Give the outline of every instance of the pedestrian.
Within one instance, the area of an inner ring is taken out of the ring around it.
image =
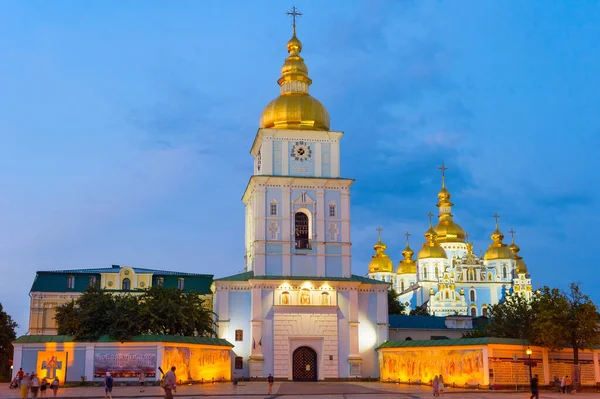
[[[40,381],[38,377],[35,373],[32,373],[31,384],[31,389],[32,399],[37,399],[40,387]]]
[[[237,388],[238,382],[238,378],[236,373],[234,372],[232,379],[232,382],[234,386],[234,388]]]
[[[565,387],[566,385],[566,391],[569,395],[572,391],[572,380],[568,377],[570,376],[566,376]]]
[[[530,399],[539,399],[538,374],[537,374],[532,378],[531,379],[530,383],[531,391],[532,395],[531,393]]]
[[[164,399],[173,399],[173,392],[176,392],[176,374],[175,376],[176,367],[172,366],[170,371],[169,371],[165,374],[163,378],[165,382],[164,381],[164,386],[165,394]]]
[[[554,376],[553,383],[558,392],[561,392],[561,383],[558,377],[556,376]]]
[[[112,391],[114,383],[114,380],[110,373],[111,372],[106,372],[106,375],[104,379],[105,397],[105,399],[109,397],[112,399]]]
[[[439,396],[438,382],[438,377],[436,374],[433,379],[432,385],[433,391],[433,396],[435,397]]]
[[[41,382],[40,391],[40,397],[44,398],[45,396],[46,398],[46,392],[48,383],[46,378],[43,378]]]
[[[563,395],[564,394],[566,389],[566,381],[568,377],[566,374],[561,380],[561,384],[560,384]]]
[[[438,396],[440,396],[440,394],[443,398],[444,394],[444,383],[442,375],[440,374],[438,378]]]
[[[139,375],[140,388],[140,392],[145,392],[145,385],[146,379],[144,371],[142,370]]]
[[[21,382],[20,389],[21,387],[20,394],[20,398],[24,399],[28,398],[30,387],[31,382],[29,376],[29,374],[26,374],[23,378]]]
[[[20,384],[24,376],[24,372],[23,371],[21,367],[17,373],[17,376],[19,385],[20,387]]]
[[[274,376],[273,378],[272,374],[269,374],[267,379],[268,385],[268,394],[271,395],[272,395],[272,390],[274,382]]]
[[[58,377],[55,377],[50,386],[53,392],[53,397],[55,397],[57,396],[57,392],[59,387],[59,381]]]

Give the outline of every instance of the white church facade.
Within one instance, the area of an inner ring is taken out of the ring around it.
[[[379,375],[376,348],[388,339],[387,293],[390,283],[351,274],[350,188],[354,180],[340,177],[340,142],[344,133],[330,130],[329,114],[323,105],[307,93],[311,82],[306,65],[301,57],[302,43],[297,39],[294,24],[294,33],[287,45],[288,54],[279,78],[280,95],[267,105],[260,118],[260,126],[251,149],[254,160],[254,170],[243,196],[245,207],[245,271],[240,274],[214,280],[214,311],[217,316],[218,336],[234,344],[234,371],[238,377],[264,377],[268,375],[291,380],[311,380],[340,379]]]

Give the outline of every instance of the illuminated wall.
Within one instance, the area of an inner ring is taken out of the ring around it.
[[[109,350],[99,348],[94,354],[94,378],[103,378],[108,371],[116,378],[137,378],[142,371],[143,371],[147,378],[154,378],[156,373],[157,365],[157,353],[156,348],[141,350],[132,350],[126,347]]]
[[[459,350],[439,348],[432,349],[428,348],[411,348],[410,350],[392,351],[381,350],[379,354],[380,377],[383,381],[388,379],[406,381],[410,380],[415,381],[429,382],[437,375],[442,375],[446,384],[478,384],[484,384],[484,361],[482,349],[463,349]]]
[[[230,379],[231,375],[231,363],[230,350],[216,347],[212,348],[206,348],[195,346],[176,345],[178,346],[165,346],[164,351],[162,369],[166,371],[175,365],[176,369],[176,375],[178,380],[188,381],[211,380],[212,378],[219,379],[221,378]]]
[[[64,382],[65,380],[68,363],[68,352],[62,351],[39,351],[37,354],[37,359],[36,372],[39,375],[40,379],[45,378],[52,381],[56,376],[60,382]]]

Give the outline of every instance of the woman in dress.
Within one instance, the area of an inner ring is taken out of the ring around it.
[[[46,378],[43,378],[41,382],[40,391],[40,397],[46,397],[46,391],[48,383]]]
[[[440,373],[438,380],[438,395],[436,396],[440,396],[440,394],[443,398],[444,394],[444,383],[442,375]]]
[[[57,396],[57,392],[59,387],[59,381],[57,377],[55,377],[55,378],[52,382],[50,386],[53,392],[53,396],[55,397]]]
[[[26,375],[25,375],[21,381],[20,392],[20,398],[24,399],[28,398],[29,391],[31,382],[28,374]]]
[[[439,389],[438,391],[439,383],[438,376],[436,375],[433,380],[432,387],[433,385],[433,396],[435,397],[439,395]]]
[[[141,371],[139,375],[140,388],[140,392],[144,392],[145,390],[145,385],[146,379],[144,371]]]

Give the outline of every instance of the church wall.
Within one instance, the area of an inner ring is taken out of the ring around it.
[[[273,318],[274,290],[272,290],[262,289],[262,318],[261,335],[262,343],[261,350],[264,357],[263,370],[263,375],[266,376],[270,373],[274,375],[274,338],[273,327],[274,329]]]
[[[311,157],[311,160],[304,160],[303,162],[292,159],[289,160],[289,176],[315,176],[315,162],[313,161],[314,157]],[[315,143],[310,143],[314,154],[314,147]]]
[[[248,376],[248,364],[247,360],[250,355],[251,345],[250,346],[251,334],[250,322],[251,312],[251,291],[245,291],[239,292],[229,291],[229,314],[230,322],[228,332],[226,339],[234,345],[233,351],[234,353],[233,357],[239,356],[244,358],[243,370],[232,370],[239,375]],[[235,331],[239,329],[243,330],[243,341],[235,341]]]
[[[294,276],[317,276],[317,258],[314,256],[293,256],[291,259],[291,274]]]
[[[342,277],[343,272],[342,261],[342,257],[333,256],[329,256],[325,258],[326,270],[326,276],[335,277]]]
[[[350,293],[347,291],[338,291],[337,295],[338,305],[338,362],[339,378],[349,378],[349,373],[348,358],[350,354],[350,337],[349,324],[350,318],[349,309]]]
[[[362,377],[374,377],[379,375],[378,367],[375,348],[377,347],[377,323],[376,318],[378,313],[377,298],[376,293],[358,293],[358,306],[359,310],[358,314],[359,328],[359,352],[363,360],[362,365]]]
[[[282,161],[281,163],[282,155],[282,143],[279,141],[273,141],[273,153],[274,155],[272,159],[272,166],[273,174],[276,175],[281,175],[282,173]]]
[[[283,275],[282,264],[282,259],[281,255],[266,255],[266,275],[270,275],[279,276]],[[281,245],[276,245],[268,244],[267,246],[273,245],[273,247],[277,247],[281,250]]]
[[[330,165],[331,159],[330,149],[331,145],[328,143],[322,143],[321,146],[321,165],[322,176],[325,177],[330,177],[331,175],[331,169]]]
[[[326,245],[325,248],[325,254],[328,255],[342,255],[342,246],[340,245]]]

